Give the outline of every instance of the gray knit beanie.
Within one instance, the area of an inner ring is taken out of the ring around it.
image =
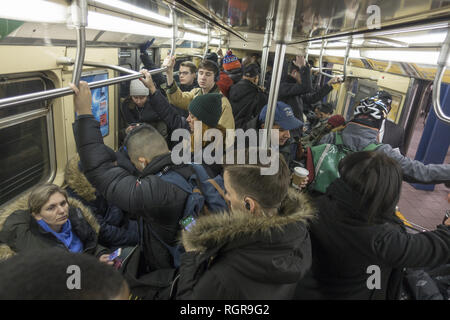
[[[130,86],[130,96],[148,96],[149,94],[149,89],[138,79],[134,79],[136,80],[132,80]]]

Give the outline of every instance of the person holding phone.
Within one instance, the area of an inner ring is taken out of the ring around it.
[[[193,221],[186,221],[185,229],[182,234],[182,242],[186,252],[181,257],[180,275],[177,285],[176,299],[292,299],[296,285],[311,265],[311,250],[309,234],[306,228],[308,220],[314,215],[306,195],[298,193],[290,188],[290,173],[284,158],[279,156],[279,171],[273,175],[261,175],[260,170],[266,166],[261,163],[251,164],[248,150],[241,151],[245,152],[245,164],[224,166],[224,181],[229,212],[218,214],[202,216]]]

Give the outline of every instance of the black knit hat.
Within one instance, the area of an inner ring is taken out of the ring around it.
[[[217,93],[207,93],[209,94],[200,95],[193,99],[189,105],[189,112],[201,121],[210,127],[216,127],[218,123],[222,113],[222,95]]]

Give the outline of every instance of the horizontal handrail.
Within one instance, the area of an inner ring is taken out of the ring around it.
[[[118,66],[104,63],[100,62],[84,61],[82,65],[89,66],[103,68],[107,68],[113,70],[128,74],[140,74],[137,71]],[[65,57],[61,57],[57,59],[57,64],[66,65],[70,65],[74,64],[75,60],[73,58]]]
[[[8,98],[0,99],[0,109],[17,105],[51,99],[73,94],[73,90],[69,87],[63,87],[65,88],[60,88],[38,92]],[[104,80],[97,81],[89,83],[90,89],[98,88],[115,84],[136,79],[142,77],[142,73],[135,73],[127,75]],[[166,68],[160,68],[158,69],[151,70],[148,72],[152,75],[164,72],[168,69]]]

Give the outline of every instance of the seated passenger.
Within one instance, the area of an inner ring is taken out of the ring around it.
[[[166,59],[165,64],[168,68],[167,73],[167,78],[168,90],[166,91],[169,102],[178,107],[187,110],[191,101],[196,97],[208,93],[221,93],[215,82],[215,78],[219,75],[219,68],[214,62],[207,60],[202,61],[198,68],[198,78],[199,88],[196,88],[189,92],[182,92],[173,80],[173,69],[175,61],[175,57],[169,57]],[[218,124],[225,129],[234,129],[235,127],[234,119],[231,106],[227,98],[224,95],[221,100],[222,104],[222,113]],[[227,141],[227,145],[233,144],[234,138],[231,134]]]
[[[35,250],[15,256],[5,261],[0,263],[0,300],[129,300],[129,288],[123,277],[113,268],[99,262],[92,256],[67,252],[59,249],[48,249],[46,250]],[[77,274],[82,277],[77,278]]]
[[[309,134],[313,129],[321,128],[326,126],[328,119],[333,114],[334,110],[333,106],[329,103],[325,103],[319,102],[314,107],[314,115],[308,118],[308,122],[306,124],[306,129],[305,134]]]
[[[243,77],[239,82],[231,87],[229,98],[232,108],[235,121],[235,128],[244,128],[249,121],[258,115],[268,100],[268,95],[258,87],[259,73],[257,66],[255,64],[251,64],[245,67]]]
[[[311,261],[310,240],[306,227],[308,219],[313,218],[313,211],[304,195],[289,189],[290,173],[284,160],[280,156],[278,173],[271,175],[261,175],[260,169],[267,166],[260,164],[250,164],[248,151],[245,156],[245,165],[226,165],[224,176],[229,212],[200,217],[190,229],[183,231],[182,241],[186,251],[181,257],[180,276],[177,286],[177,299],[207,300],[224,299],[291,299],[297,282],[301,279],[310,266]]]
[[[353,151],[360,151],[372,143],[379,144],[379,130],[383,121],[391,109],[392,96],[387,91],[379,91],[375,96],[364,99],[354,112],[354,117],[346,126],[342,131],[343,146]],[[421,162],[404,157],[401,153],[396,151],[389,144],[383,144],[376,149],[377,152],[381,152],[398,162],[403,171],[403,179],[408,182],[415,182],[427,184],[431,184],[444,183],[450,181],[450,164],[428,164],[426,165]],[[319,144],[326,143],[335,144],[336,133],[330,133],[321,140]]]
[[[108,203],[101,194],[96,191],[86,178],[82,172],[78,154],[76,154],[68,163],[66,167],[64,176],[66,185],[66,190],[69,196],[81,201],[84,205],[89,207],[100,225],[99,234],[98,239],[99,243],[109,248],[115,248],[127,246],[135,246],[138,242],[138,230],[137,221],[128,219],[127,214],[117,207]]]
[[[367,151],[351,153],[339,163],[340,177],[328,187],[326,195],[317,198],[315,202],[319,211],[319,217],[310,224],[310,229],[313,258],[312,268],[304,280],[299,283],[296,294],[296,299],[349,299],[353,300],[398,299],[399,295],[403,267],[436,267],[450,262],[450,220],[446,220],[444,225],[439,225],[435,231],[412,234],[407,233],[401,221],[394,213],[400,197],[402,182],[402,170],[398,163],[381,152]]]
[[[167,128],[165,124],[149,106],[148,97],[149,92],[139,79],[131,80],[130,87],[130,95],[123,103],[121,107],[122,113],[128,126],[125,132],[129,132],[137,123],[146,123],[151,125],[159,131],[166,139],[168,136]]]
[[[324,136],[332,131],[334,131],[338,128],[342,129],[345,123],[345,119],[340,115],[335,115],[325,119],[325,121],[321,120],[315,128],[313,128],[309,134],[305,134],[300,140],[303,148],[311,147],[317,145]]]
[[[65,190],[55,184],[43,184],[35,188],[28,197],[24,197],[18,200],[5,215],[7,217],[0,232],[0,243],[6,244],[9,248],[3,247],[0,259],[6,258],[12,254],[11,250],[16,253],[24,253],[53,248],[62,248],[71,252],[92,254],[101,261],[112,265],[112,261],[108,261],[108,250],[97,243],[99,226],[90,210],[79,201],[68,197]]]

